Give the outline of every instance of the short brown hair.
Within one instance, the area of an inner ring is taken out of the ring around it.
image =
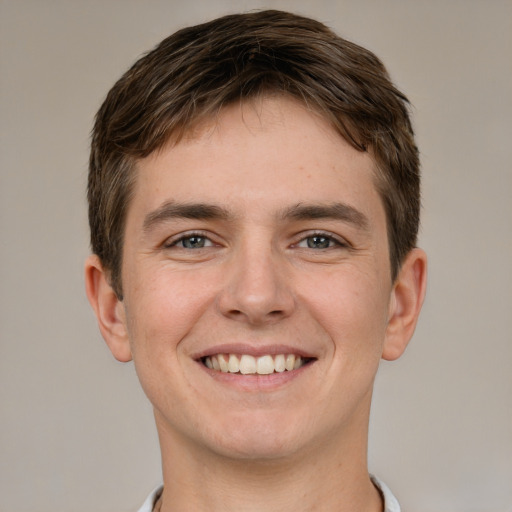
[[[171,139],[177,141],[197,123],[218,113],[222,106],[269,93],[285,94],[297,99],[326,118],[349,143],[360,151],[369,151],[376,163],[376,183],[386,211],[390,250],[391,272],[394,279],[406,254],[415,246],[419,224],[420,194],[419,158],[408,110],[408,100],[392,83],[381,61],[371,52],[338,36],[320,22],[294,14],[272,10],[225,16],[203,24],[183,29],[165,39],[154,49],[137,61],[111,89],[97,114],[92,136],[88,189],[89,217],[92,250],[100,259],[118,296],[122,299],[121,266],[125,219],[134,183],[136,162],[160,148]]]

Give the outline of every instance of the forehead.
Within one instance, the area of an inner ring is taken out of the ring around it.
[[[163,202],[171,200],[205,202],[211,204],[223,203],[242,213],[253,207],[275,209],[279,206],[283,208],[299,203],[332,203],[341,201],[357,203],[367,210],[372,202],[381,203],[375,185],[375,165],[369,154],[358,151],[342,138],[324,118],[295,100],[285,97],[259,99],[224,107],[216,117],[197,126],[177,143],[171,143],[138,162],[133,204],[128,210],[140,213],[157,208]]]

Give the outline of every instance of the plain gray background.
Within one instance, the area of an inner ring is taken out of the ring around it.
[[[336,29],[340,34],[377,52],[414,104],[414,119],[423,160],[424,210],[421,244],[431,256],[428,296],[416,335],[404,357],[396,363],[383,363],[377,381],[370,436],[370,468],[390,485],[406,510],[416,512],[512,512],[512,269],[512,68],[512,2],[496,0],[285,1],[59,0],[0,0],[0,137],[0,241],[0,511],[5,512],[115,512],[135,510],[160,477],[159,451],[150,407],[140,389],[132,366],[115,362],[101,339],[83,290],[83,262],[88,253],[85,193],[89,135],[94,114],[110,86],[137,57],[175,29],[233,11],[272,7],[312,15]]]

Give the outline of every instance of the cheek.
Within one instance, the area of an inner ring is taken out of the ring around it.
[[[321,292],[322,286],[315,286],[314,292],[309,294],[310,309],[317,321],[325,330],[333,342],[333,349],[343,354],[350,354],[351,359],[358,359],[358,355],[372,353],[379,359],[386,328],[388,307],[388,297],[387,292],[375,275],[352,271],[347,267],[328,276],[325,282],[325,293]]]
[[[182,348],[181,341],[195,329],[199,319],[210,302],[211,290],[201,285],[201,279],[177,272],[166,272],[162,270],[154,273],[140,273],[140,280],[130,282],[131,286],[126,288],[125,303],[128,330],[135,368],[141,385],[150,401],[157,409],[172,410],[179,417],[179,403],[181,390],[185,389],[186,371],[184,365],[187,361]],[[173,393],[169,393],[169,385],[172,385]]]
[[[138,353],[145,352],[148,358],[173,357],[173,351],[168,350],[170,346],[177,347],[182,339],[187,335],[208,307],[212,300],[211,288],[205,285],[205,279],[196,273],[188,272],[168,272],[164,270],[157,272],[140,273],[141,277],[126,297],[129,336],[132,344],[135,359]]]

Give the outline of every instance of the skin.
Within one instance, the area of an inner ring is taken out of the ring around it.
[[[104,337],[117,360],[133,360],[144,390],[153,405],[162,451],[164,483],[162,511],[179,510],[382,511],[381,498],[369,480],[366,460],[367,432],[373,382],[381,359],[398,359],[412,336],[425,292],[426,256],[417,248],[408,255],[395,282],[391,279],[385,211],[375,186],[374,163],[370,155],[353,149],[320,117],[289,98],[265,99],[225,108],[216,119],[177,144],[166,147],[139,162],[135,192],[127,214],[122,273],[123,301],[117,299],[98,258],[91,255],[86,264],[86,289]],[[226,374],[205,368],[201,356],[228,352],[257,355],[295,352],[311,359],[299,370],[264,376]]]

